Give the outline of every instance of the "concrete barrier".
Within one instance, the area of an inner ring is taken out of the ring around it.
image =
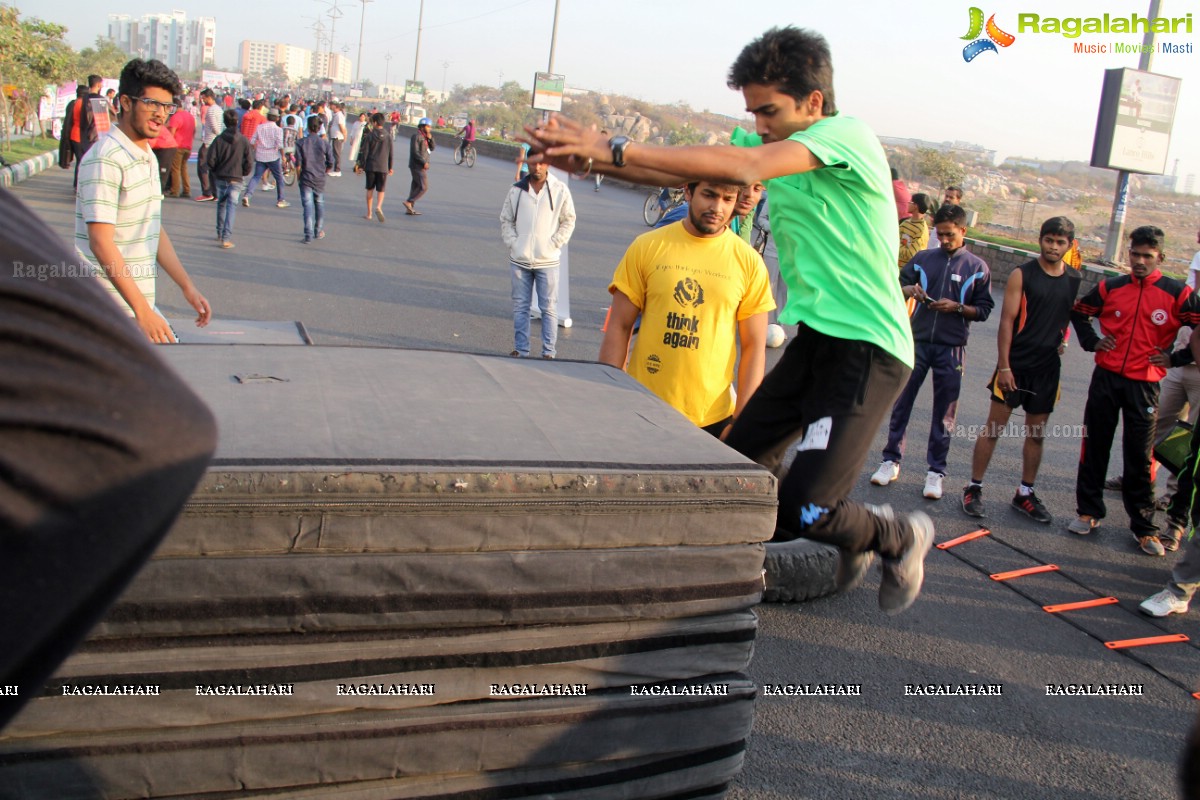
[[[47,152],[37,156],[0,169],[0,187],[11,188],[14,184],[40,172],[57,163],[58,154],[56,150]]]
[[[478,155],[512,161],[514,165],[521,148],[519,143],[508,141],[497,141],[477,138],[474,144]],[[401,149],[396,155],[403,153],[405,166],[407,166],[407,144],[417,130],[415,126],[405,125],[399,125],[397,130],[396,143]],[[448,151],[452,151],[459,143],[459,137],[454,133],[444,131],[434,130],[433,137],[437,148],[444,148]]]
[[[993,282],[998,285],[1004,285],[1007,281],[1008,275],[1021,264],[1038,257],[1038,252],[1028,251],[969,238],[966,241],[968,249],[987,263],[991,272]],[[1080,293],[1082,295],[1098,284],[1103,278],[1124,274],[1117,270],[1089,264],[1085,264],[1082,269],[1083,275]]]

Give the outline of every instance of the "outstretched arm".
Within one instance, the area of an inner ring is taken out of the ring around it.
[[[614,168],[609,138],[595,129],[561,116],[554,116],[546,125],[526,127],[527,139],[534,149],[531,160],[546,160],[567,171],[581,171],[591,161],[591,169],[606,174],[619,174],[625,180],[652,185],[676,185],[692,180],[705,180],[747,186],[754,182],[817,169],[825,165],[804,145],[794,141],[774,142],[757,147],[697,146],[661,147],[640,143],[630,143],[625,150],[625,168]]]

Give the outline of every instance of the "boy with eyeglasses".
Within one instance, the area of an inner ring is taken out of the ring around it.
[[[75,244],[84,258],[90,252],[110,282],[112,291],[127,308],[145,334],[155,343],[176,342],[173,330],[155,306],[155,285],[159,264],[181,289],[185,300],[197,311],[196,326],[207,325],[212,307],[191,281],[161,224],[162,194],[157,162],[149,146],[176,108],[174,97],[183,93],[176,74],[158,60],[133,59],[125,65],[120,76],[118,98],[121,108],[119,123],[82,158],[75,214]]]

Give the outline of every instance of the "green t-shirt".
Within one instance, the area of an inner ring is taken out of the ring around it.
[[[886,156],[876,136],[864,122],[841,114],[823,119],[789,138],[805,145],[826,166],[812,171],[766,180],[771,229],[777,245],[780,273],[788,287],[787,303],[778,318],[784,324],[802,323],[828,336],[874,343],[910,367],[915,363],[911,327],[896,272],[897,228],[893,191]],[[733,143],[751,147],[762,143],[761,138],[737,130]]]

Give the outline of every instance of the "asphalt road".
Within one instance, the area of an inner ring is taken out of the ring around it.
[[[858,686],[858,696],[761,697],[744,769],[728,796],[736,800],[787,798],[1165,798],[1177,796],[1176,774],[1183,738],[1197,711],[1200,627],[1195,613],[1154,622],[1137,614],[1136,604],[1164,585],[1171,559],[1145,556],[1136,549],[1117,496],[1109,495],[1110,518],[1089,538],[1063,531],[1073,512],[1074,471],[1091,358],[1073,347],[1065,358],[1063,398],[1050,423],[1066,426],[1048,439],[1037,491],[1056,518],[1052,526],[1037,525],[1006,508],[1019,476],[1019,442],[1002,440],[984,487],[991,536],[929,556],[924,595],[910,611],[888,618],[876,609],[877,574],[851,595],[796,605],[760,607],[760,633],[750,674],[762,685],[826,683]],[[260,193],[251,209],[239,209],[231,252],[215,246],[214,204],[165,200],[163,225],[219,318],[303,321],[317,344],[354,344],[499,353],[512,348],[506,253],[499,239],[498,213],[514,167],[482,156],[474,168],[455,167],[445,149],[436,151],[420,218],[403,215],[408,175],[402,167],[390,181],[384,224],[365,221],[361,177],[330,178],[326,207],[328,238],[303,246],[299,193],[289,188],[290,209],[275,209],[272,197]],[[597,194],[589,182],[572,182],[580,222],[570,245],[572,328],[559,331],[559,358],[593,359],[598,351],[609,277],[630,239],[646,229],[639,216],[643,194],[605,184]],[[921,456],[929,427],[930,389],[919,398],[909,430],[912,455],[896,483],[884,490],[867,484],[884,440],[880,432],[854,496],[905,510],[924,509],[935,518],[939,542],[979,528],[959,508],[958,493],[966,480],[972,444],[968,429],[952,443],[946,499],[931,503],[920,496],[925,470]],[[988,403],[984,386],[993,364],[998,309],[991,321],[974,327],[958,416],[962,427],[983,423]],[[55,169],[18,185],[15,192],[68,238],[73,226],[69,173]],[[1069,684],[1140,685],[1142,696],[1047,697],[1046,685]],[[999,696],[906,696],[906,685],[999,685]],[[1190,642],[1117,651],[1106,648],[1104,641],[1183,632]],[[1057,615],[1042,611],[1042,604],[1116,596],[1117,604]],[[178,290],[165,278],[159,282],[160,305],[170,318],[188,316]],[[1000,584],[987,575],[1042,564],[1057,564],[1059,571]]]

